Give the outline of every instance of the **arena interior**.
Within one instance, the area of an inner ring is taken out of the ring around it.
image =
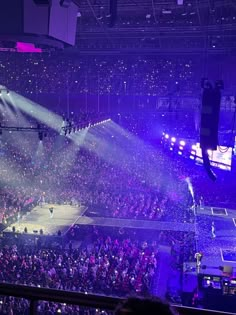
[[[61,290],[64,296],[76,292],[88,297],[103,296],[115,298],[119,301],[131,296],[147,299],[158,297],[172,305],[183,314],[204,314],[203,309],[236,313],[236,133],[236,2],[232,0],[41,0],[12,0],[1,5],[0,20],[0,314],[21,315],[34,314],[113,315],[114,309],[66,303],[46,297],[40,289]],[[22,288],[21,285],[42,295],[34,305],[16,290],[6,294],[6,288]]]

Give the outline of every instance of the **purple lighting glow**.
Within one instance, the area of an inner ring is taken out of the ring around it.
[[[26,53],[24,52],[37,53],[42,53],[42,49],[40,48],[36,48],[34,44],[29,43],[17,42],[16,46],[17,52]]]

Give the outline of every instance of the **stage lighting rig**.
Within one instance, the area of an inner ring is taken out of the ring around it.
[[[10,93],[10,92],[5,86],[1,85],[0,86],[0,95],[3,95],[1,94],[6,93],[8,96]]]
[[[112,120],[109,118],[103,120],[93,119],[86,119],[85,121],[81,121],[75,124],[74,122],[67,118],[68,119],[64,119],[61,127],[60,134],[65,136],[68,134],[75,133],[84,129],[89,128],[95,127],[105,123],[107,123]]]
[[[216,89],[220,89],[220,90],[224,89],[224,84],[223,80],[216,80],[215,83],[215,87]]]
[[[201,88],[203,89],[207,89],[212,88],[212,84],[211,83],[208,79],[209,78],[205,78],[205,77],[201,79]]]
[[[6,126],[2,126],[0,122],[0,135],[4,134],[3,133],[3,131],[20,132],[36,132],[38,133],[38,137],[41,142],[46,135],[47,135],[48,129],[43,127],[42,126],[38,124],[37,127],[24,127]]]
[[[61,134],[66,136],[66,135],[71,133],[72,131],[75,132],[76,130],[76,128],[73,123],[68,117],[67,119],[63,119],[62,127],[61,128],[61,132],[60,132]]]
[[[42,141],[45,136],[46,138],[47,133],[46,133],[44,128],[42,128],[40,124],[37,125],[38,133],[38,137],[39,141]]]

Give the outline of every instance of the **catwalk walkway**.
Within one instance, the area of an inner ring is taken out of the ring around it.
[[[149,230],[174,231],[179,231],[194,232],[194,224],[188,223],[172,222],[168,222],[145,220],[139,220],[112,218],[96,217],[80,216],[77,221],[76,219],[76,224],[80,225],[84,225],[107,226],[114,227],[133,228]]]

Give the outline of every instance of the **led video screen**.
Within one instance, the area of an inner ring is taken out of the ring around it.
[[[218,146],[216,151],[209,150],[208,152],[210,161],[211,161],[211,165],[214,167],[220,168],[221,169],[230,171],[231,169],[232,159],[232,155],[233,151],[231,147],[222,146]],[[202,163],[202,153],[199,142],[196,145],[196,161]]]

